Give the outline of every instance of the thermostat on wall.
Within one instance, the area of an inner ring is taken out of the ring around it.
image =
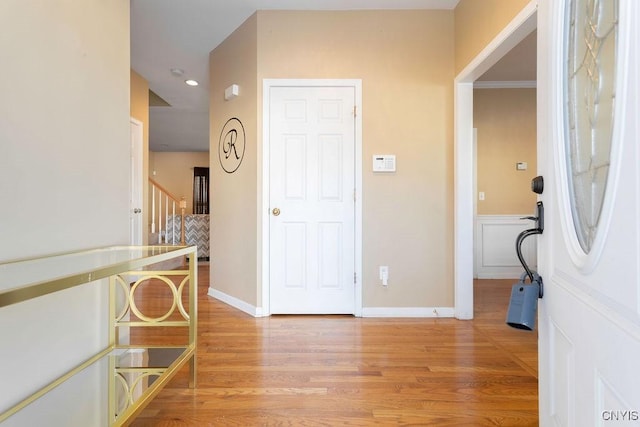
[[[373,172],[396,172],[396,155],[373,155]]]

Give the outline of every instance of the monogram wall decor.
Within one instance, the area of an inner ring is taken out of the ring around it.
[[[228,120],[223,127],[219,139],[219,147],[218,151],[220,163],[224,171],[230,174],[235,172],[239,167],[244,156],[245,150],[246,140],[244,128],[240,120],[234,117]]]

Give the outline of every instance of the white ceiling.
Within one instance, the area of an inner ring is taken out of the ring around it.
[[[208,57],[210,52],[257,10],[279,9],[284,10],[343,10],[376,9],[454,9],[459,0],[131,0],[131,67],[149,81],[149,88],[169,103],[171,107],[150,107],[150,150],[155,151],[209,151],[208,87]],[[189,87],[184,83],[184,79],[195,79],[201,84],[196,87]],[[180,77],[173,75],[170,70],[176,68],[184,70],[184,74]]]

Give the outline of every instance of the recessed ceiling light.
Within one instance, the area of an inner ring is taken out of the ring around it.
[[[185,71],[179,68],[172,68],[170,71],[173,76],[179,77],[183,75]]]
[[[196,80],[190,79],[186,80],[185,79],[185,83],[190,86],[198,86],[199,83]]]

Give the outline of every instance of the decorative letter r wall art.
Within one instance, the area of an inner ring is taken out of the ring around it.
[[[230,174],[235,172],[239,167],[244,156],[246,140],[244,128],[240,120],[234,117],[228,120],[223,127],[219,139],[219,147],[218,151],[220,163],[224,171]]]

